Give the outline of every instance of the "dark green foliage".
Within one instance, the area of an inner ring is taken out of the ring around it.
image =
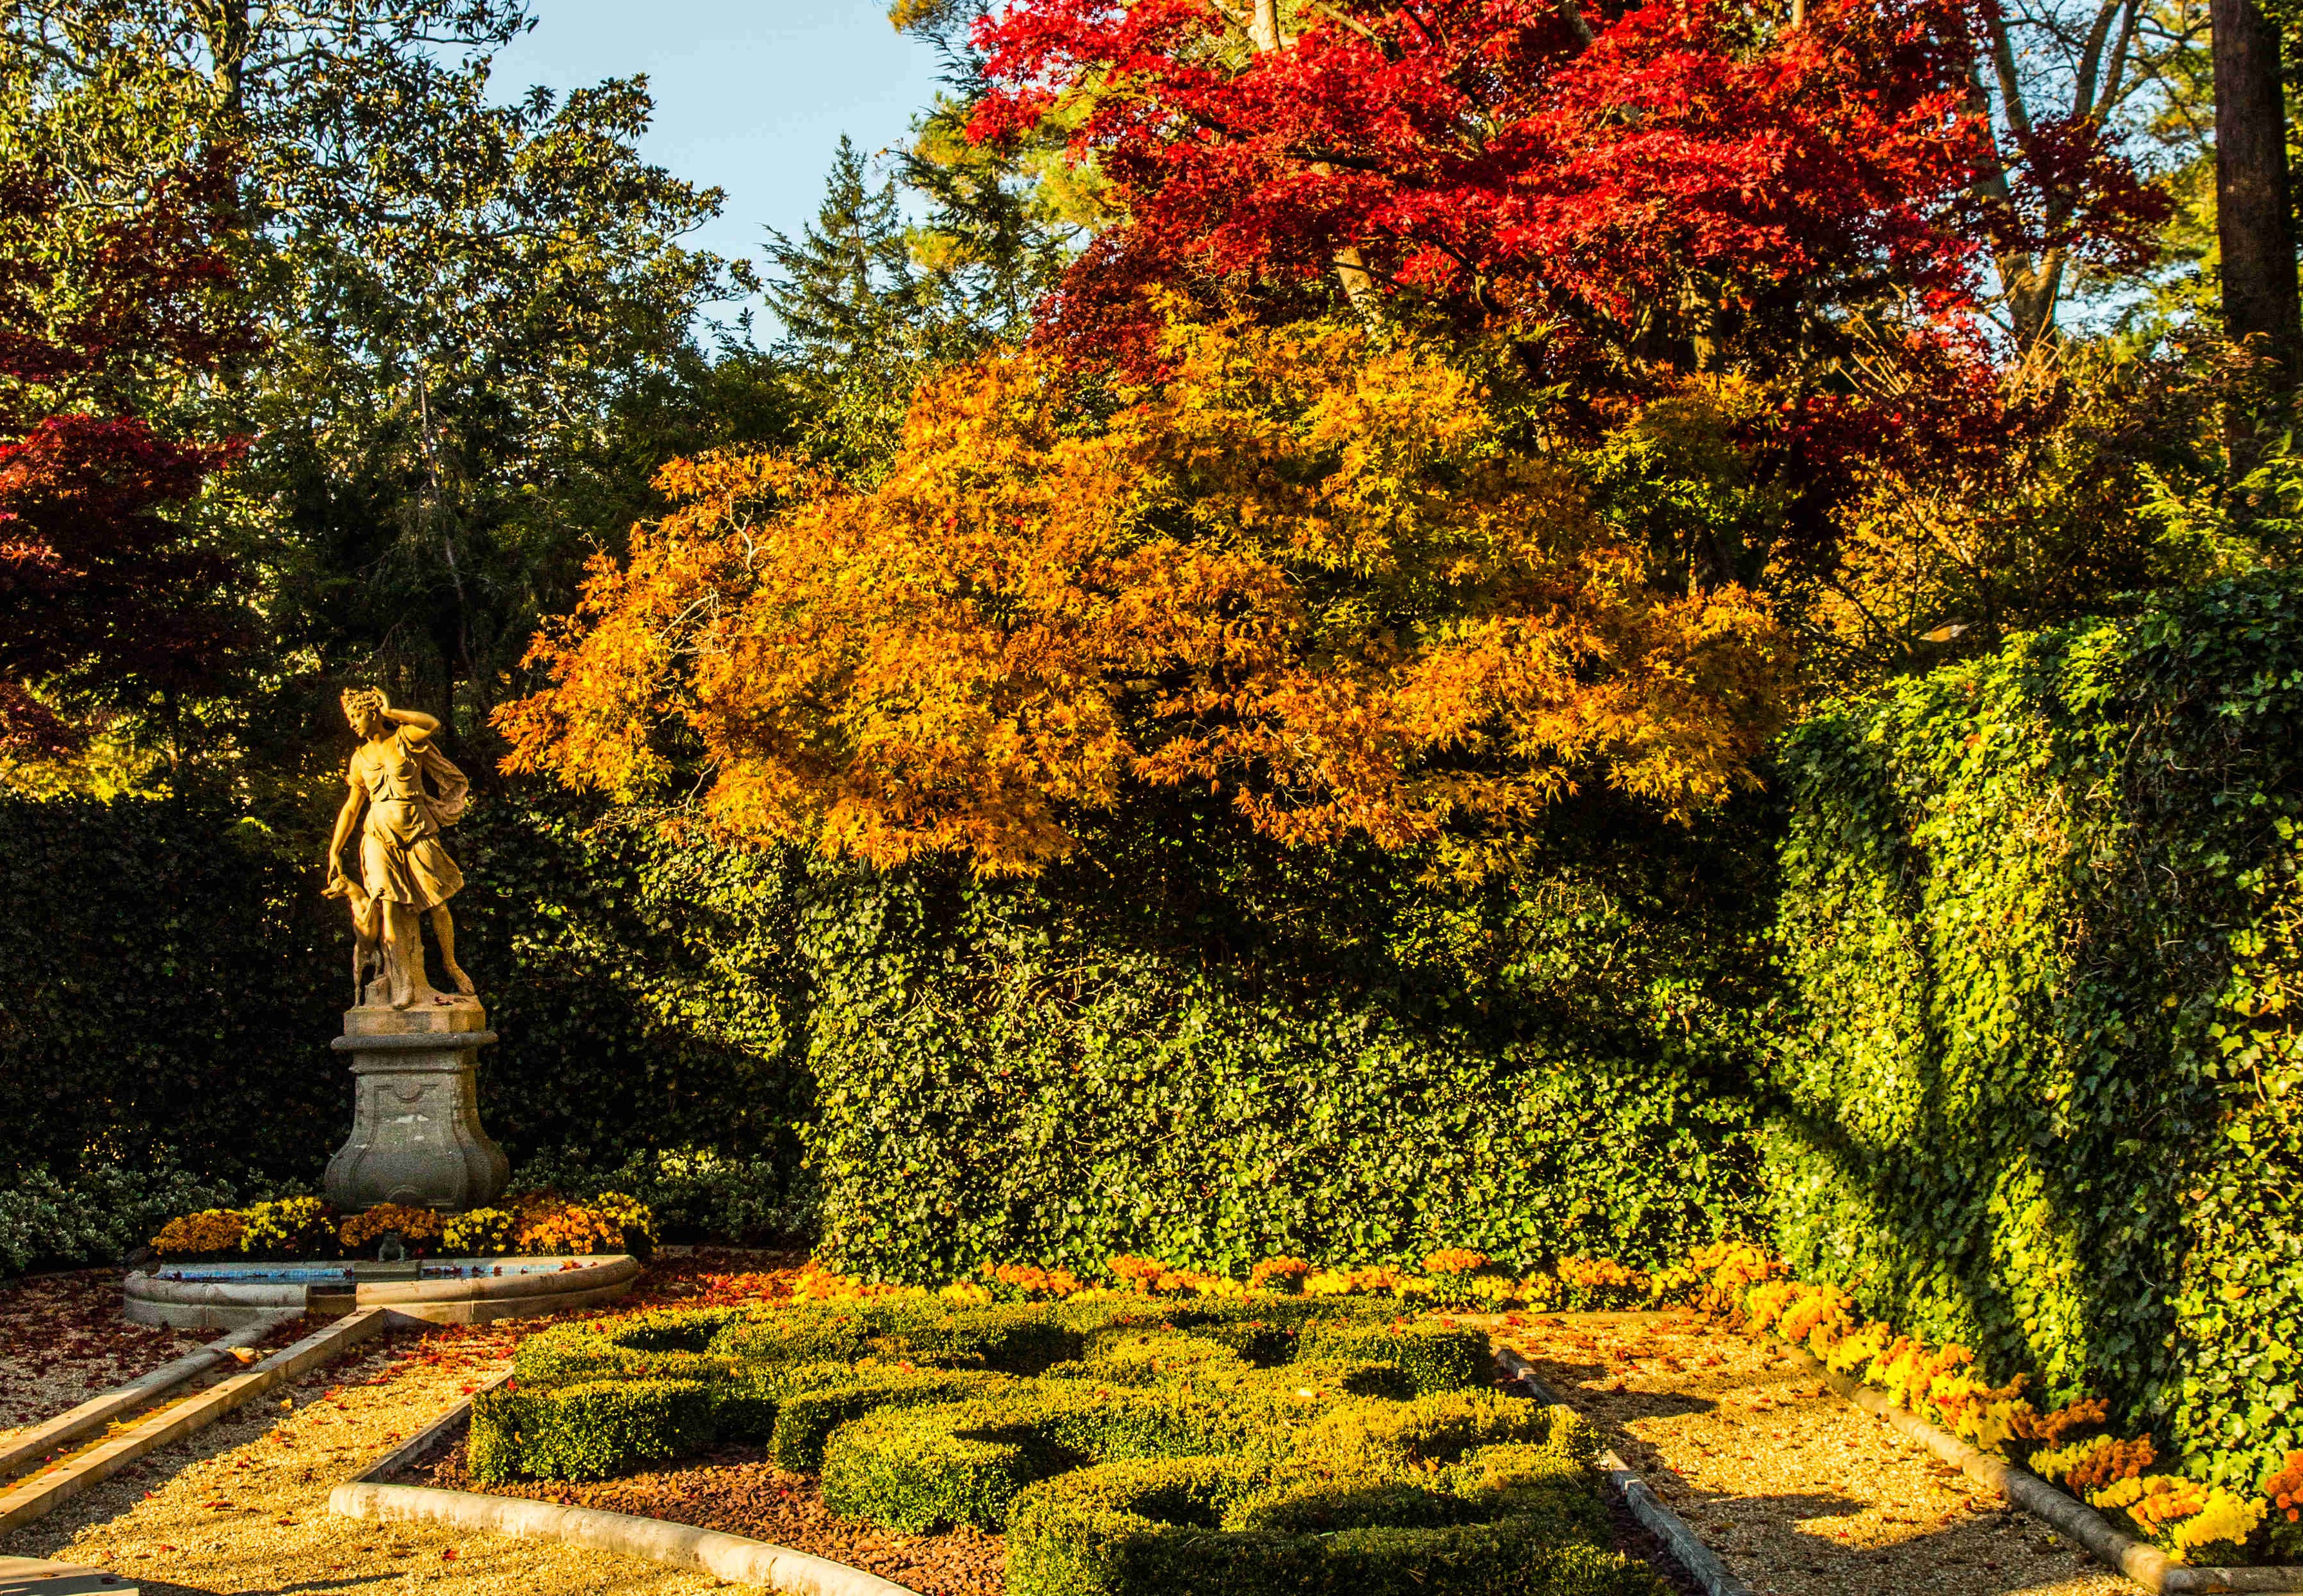
[[[1027,1484],[1077,1466],[1085,1459],[1059,1439],[1061,1430],[1079,1428],[1092,1409],[1112,1409],[1119,1401],[1078,1390],[1026,1391],[1007,1399],[873,1411],[834,1434],[822,1454],[822,1487],[826,1506],[841,1516],[859,1517],[909,1533],[925,1533],[956,1524],[996,1531],[1004,1525],[1017,1494]]]
[[[1007,1520],[1009,1590],[1017,1596],[1132,1596],[1174,1592],[1257,1596],[1263,1592],[1506,1592],[1530,1596],[1658,1596],[1663,1588],[1649,1569],[1603,1550],[1607,1522],[1573,1439],[1567,1444],[1488,1447],[1434,1479],[1417,1481],[1372,1474],[1354,1480],[1274,1478],[1271,1469],[1233,1458],[1198,1457],[1118,1462],[1061,1474],[1019,1492]]]
[[[447,840],[470,882],[455,901],[460,950],[503,1040],[482,1057],[481,1109],[525,1182],[630,1191],[656,1209],[669,1240],[803,1232],[822,1181],[830,1248],[850,1269],[932,1283],[999,1260],[1100,1270],[1122,1250],[1235,1271],[1278,1251],[1325,1261],[1409,1262],[1438,1245],[1471,1246],[1530,1267],[1563,1250],[1655,1264],[1752,1221],[1742,996],[1753,985],[1751,831],[1662,841],[1638,858],[1608,841],[1623,817],[1563,816],[1547,862],[1470,886],[1420,880],[1426,861],[1291,852],[1242,840],[1221,816],[1151,811],[1093,838],[1092,853],[1039,885],[981,886],[934,869],[879,876],[767,853],[670,844],[646,824],[603,825],[580,803],[485,795]],[[12,1151],[72,1183],[89,1148],[135,1158],[173,1144],[194,1172],[311,1182],[348,1122],[350,1082],[325,1052],[350,979],[341,907],[316,897],[316,837],[276,836],[186,799],[148,803],[0,805],[0,885],[22,909],[0,932],[27,996],[0,1017],[0,1113],[38,1131]],[[797,1173],[803,1126],[817,1167]]]
[[[1303,1333],[1297,1356],[1302,1358],[1353,1359],[1396,1365],[1420,1395],[1475,1387],[1486,1378],[1491,1357],[1485,1332],[1418,1321],[1391,1325],[1365,1327],[1317,1326]]]
[[[2282,1007],[2303,967],[2294,930],[2303,919],[2294,819],[2303,794],[2303,584],[2269,577],[2206,589],[2159,612],[2017,640],[1998,656],[1939,671],[1811,721],[1792,739],[1782,765],[1794,809],[1777,941],[1801,1005],[1774,1062],[1785,1109],[1769,1131],[1769,1165],[1785,1253],[1801,1275],[1839,1282],[1899,1330],[1970,1346],[1995,1373],[2037,1370],[2051,1396],[2099,1390],[2128,1432],[2151,1430],[2165,1455],[2245,1489],[2302,1437],[2294,1321],[2303,1286],[2303,1222],[2294,1197],[2303,1141],[2292,1108],[2303,1054]]]
[[[213,1179],[317,1170],[349,1123],[350,1079],[325,1053],[350,980],[334,944],[342,907],[319,898],[314,860],[289,859],[257,825],[219,805],[197,802],[0,802],[0,967],[9,970],[7,1000],[0,1004],[0,1123],[9,1128],[0,1169],[44,1164],[70,1185],[88,1162],[145,1163],[156,1148],[173,1148],[185,1165]]]
[[[879,1369],[852,1373],[835,1382],[786,1396],[779,1406],[771,1448],[772,1460],[780,1468],[810,1471],[822,1465],[827,1441],[842,1426],[866,1415],[926,1405],[948,1403],[998,1392],[1012,1382],[999,1375],[961,1371]]]
[[[1326,1318],[1287,1298],[1168,1305],[1121,1299],[953,1313],[915,1298],[730,1314],[664,1314],[556,1327],[522,1344],[518,1389],[475,1403],[470,1457],[478,1478],[594,1477],[721,1439],[772,1432],[771,1455],[784,1468],[821,1468],[822,1496],[832,1512],[915,1533],[961,1523],[1008,1533],[1010,1590],[1025,1593],[1418,1592],[1427,1596],[1658,1596],[1651,1573],[1607,1550],[1589,1428],[1566,1408],[1543,1408],[1488,1389],[1485,1357],[1465,1365],[1472,1332],[1392,1333],[1370,1328],[1362,1305],[1325,1305]],[[888,1365],[867,1354],[853,1365],[799,1361],[831,1347],[877,1347],[905,1334],[923,1357],[1034,1361],[1065,1347],[1084,1353],[1057,1378]],[[1217,1331],[1254,1327],[1269,1310],[1296,1321],[1291,1359],[1258,1368],[1217,1340],[1151,1321],[1164,1312]],[[1402,1364],[1421,1357],[1426,1382],[1458,1369],[1458,1386],[1405,1399],[1412,1382]],[[665,1359],[701,1365],[724,1355],[726,1372],[693,1380],[662,1378]],[[1396,1362],[1343,1363],[1332,1349],[1362,1346]],[[607,1352],[635,1360],[623,1380],[599,1377]]]
[[[589,1480],[694,1453],[714,1439],[714,1392],[706,1383],[684,1379],[595,1380],[540,1392],[507,1389],[475,1399],[470,1466],[475,1477],[492,1483],[519,1477]]]
[[[341,904],[318,896],[317,842],[281,836],[215,803],[188,799],[0,802],[0,955],[11,971],[11,998],[0,1007],[0,1121],[12,1129],[0,1178],[44,1163],[70,1189],[114,1163],[148,1166],[162,1148],[213,1180],[314,1182],[350,1122],[350,1078],[326,1048],[350,996],[350,933]],[[447,839],[471,882],[454,902],[461,953],[503,1041],[483,1054],[479,1084],[485,1122],[521,1163],[534,1148],[575,1149],[609,1169],[643,1155],[673,1198],[671,1239],[689,1239],[704,1228],[679,1203],[722,1175],[742,1181],[753,1195],[714,1198],[773,1235],[805,1222],[793,1127],[808,1093],[790,1063],[801,1031],[789,952],[794,912],[780,858],[676,850],[645,829],[592,830],[566,802],[531,808],[485,797]]]
[[[1282,849],[1245,841],[1220,817],[1146,804],[1037,884],[984,884],[932,870],[846,880],[811,901],[803,923],[817,1111],[805,1135],[823,1190],[822,1247],[846,1268],[925,1282],[966,1275],[985,1261],[1026,1260],[1092,1273],[1123,1251],[1238,1273],[1264,1256],[1409,1263],[1441,1245],[1470,1247],[1529,1267],[1567,1250],[1656,1264],[1754,1222],[1742,1005],[1766,991],[1749,828],[1696,839],[1662,836],[1637,860],[1620,843],[1636,816],[1563,813],[1543,861],[1471,886],[1422,877],[1426,861]]]

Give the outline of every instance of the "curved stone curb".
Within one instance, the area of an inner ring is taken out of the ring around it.
[[[638,1557],[740,1583],[762,1585],[798,1596],[917,1596],[910,1590],[856,1568],[772,1544],[659,1520],[517,1498],[497,1497],[426,1487],[349,1483],[336,1486],[330,1496],[330,1510],[343,1516],[387,1521],[423,1521],[455,1528],[560,1542]]]
[[[374,1306],[388,1306],[407,1318],[434,1323],[470,1323],[507,1317],[528,1317],[597,1306],[627,1293],[643,1268],[630,1255],[518,1258],[518,1264],[577,1266],[476,1278],[356,1283],[350,1291],[332,1290],[301,1282],[164,1280],[145,1270],[130,1273],[123,1285],[123,1315],[129,1322],[189,1329],[246,1327],[283,1313],[345,1314]]]
[[[2028,1471],[1985,1453],[1893,1402],[1881,1391],[1827,1367],[1801,1346],[1774,1337],[1795,1361],[1843,1397],[1962,1471],[2078,1541],[2100,1561],[2159,1596],[2204,1596],[2215,1592],[2257,1593],[2260,1596],[2303,1596],[2303,1567],[2219,1567],[2181,1565],[2156,1548],[2122,1533],[2096,1510]]]
[[[1634,1516],[1703,1588],[1708,1596],[1754,1596],[1749,1588],[1726,1567],[1711,1550],[1612,1449],[1601,1454],[1599,1467]],[[1495,1350],[1496,1362],[1538,1400],[1550,1406],[1565,1406],[1541,1382],[1530,1363],[1513,1349],[1505,1346]]]
[[[199,1431],[242,1404],[316,1366],[386,1327],[388,1310],[369,1308],[336,1322],[273,1355],[249,1370],[157,1414],[118,1437],[0,1494],[0,1533],[10,1531],[41,1516],[149,1452]]]
[[[302,1316],[297,1312],[279,1314],[228,1335],[34,1426],[0,1437],[0,1477],[21,1471],[24,1466],[105,1424],[122,1413],[149,1401],[231,1358],[232,1350],[250,1347],[280,1324]]]

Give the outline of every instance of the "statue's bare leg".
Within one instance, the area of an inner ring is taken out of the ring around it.
[[[434,907],[430,912],[430,923],[442,953],[444,972],[460,994],[469,995],[476,995],[476,986],[457,962],[455,952],[455,936],[452,917],[445,903]]]

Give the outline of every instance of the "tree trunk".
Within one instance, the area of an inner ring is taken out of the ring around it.
[[[2298,277],[2290,203],[2279,30],[2253,0],[2210,0],[2216,145],[2217,217],[2224,315],[2228,337],[2274,362],[2273,380],[2281,390],[2291,389],[2297,381],[2299,350],[2303,350],[2303,317],[2299,317]]]

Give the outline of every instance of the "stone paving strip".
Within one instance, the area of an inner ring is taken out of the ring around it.
[[[1595,1423],[1604,1439],[1758,1596],[2135,1596],[2139,1587],[2099,1566],[2060,1535],[1845,1401],[1780,1349],[1688,1315],[1535,1315],[1489,1323],[1497,1340],[1526,1357],[1546,1386]]]
[[[381,1332],[388,1322],[386,1310],[372,1307],[323,1324],[244,1373],[230,1376],[208,1389],[184,1397],[97,1438],[93,1443],[67,1453],[0,1491],[0,1533],[27,1524],[156,1450],[203,1430],[228,1414]]]
[[[263,1398],[196,1435],[148,1457],[33,1524],[0,1537],[0,1556],[38,1557],[112,1569],[132,1579],[147,1596],[271,1596],[281,1592],[421,1590],[444,1596],[680,1596],[728,1588],[715,1578],[586,1548],[466,1533],[424,1524],[370,1525],[330,1514],[329,1492],[448,1411],[476,1386],[509,1367],[515,1321],[424,1335],[398,1331]]]
[[[255,1348],[281,1326],[275,1322],[232,1331],[200,1348],[38,1424],[0,1434],[0,1478],[22,1472],[37,1462],[54,1461],[65,1446],[165,1399],[173,1400],[198,1377],[256,1359]]]
[[[191,1353],[215,1335],[127,1324],[121,1317],[120,1276],[115,1270],[89,1270],[29,1277],[0,1285],[0,1432],[42,1422],[179,1357]]]

